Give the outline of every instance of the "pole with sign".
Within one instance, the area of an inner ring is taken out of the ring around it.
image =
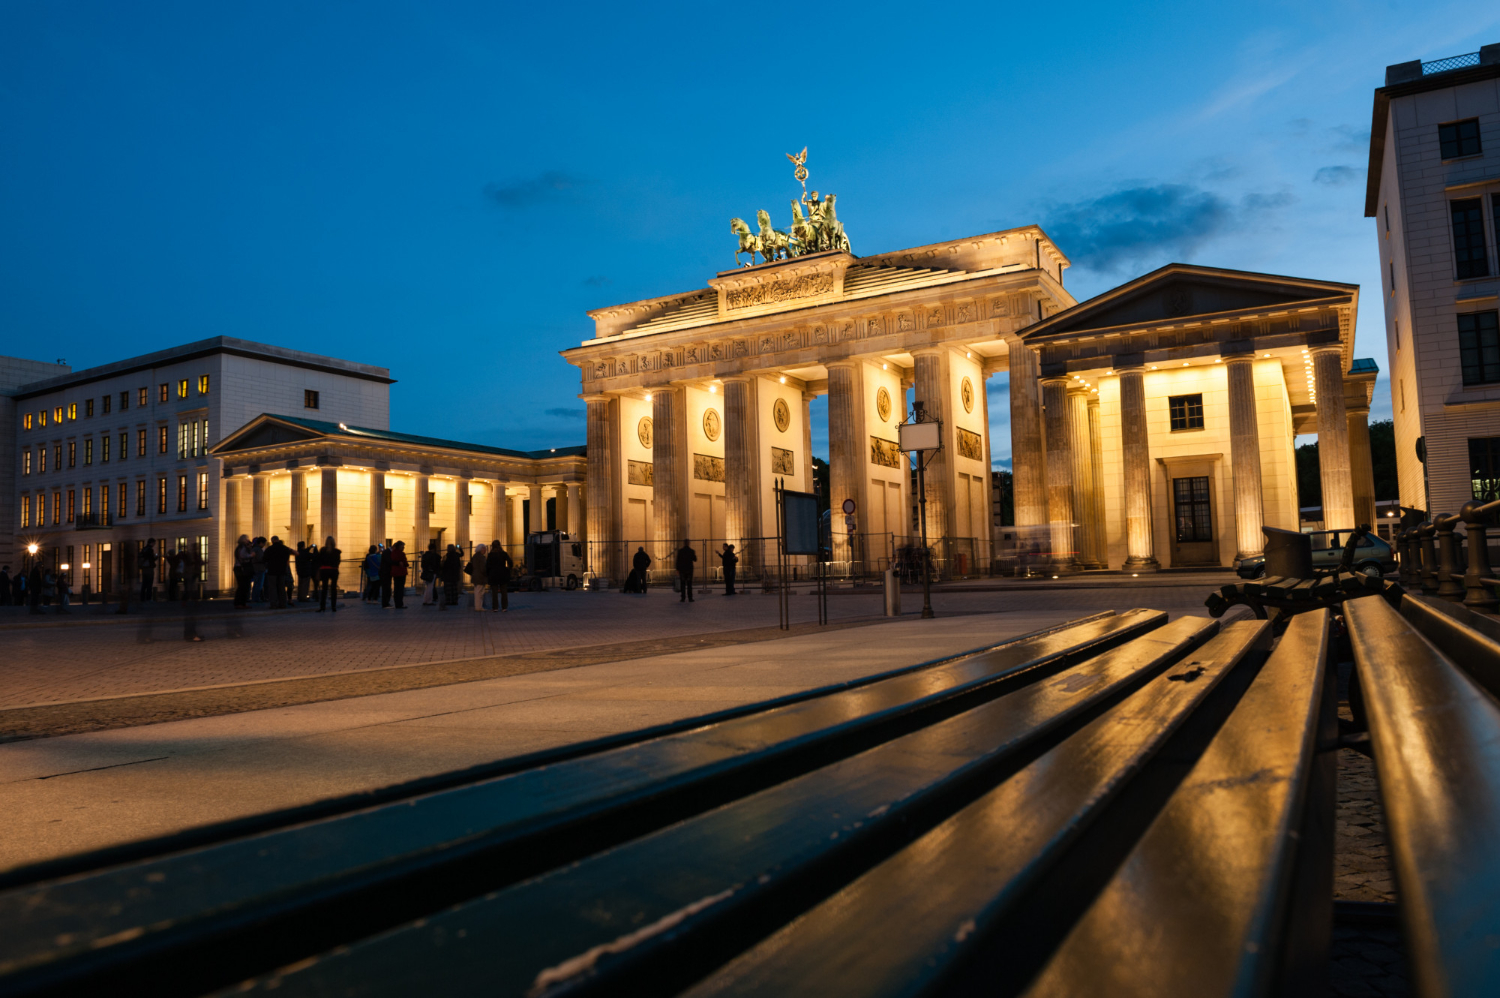
[[[930,554],[928,548],[925,488],[925,466],[941,448],[941,421],[929,418],[923,401],[915,401],[913,419],[898,426],[900,450],[916,454],[918,477],[919,501],[922,546],[922,560],[924,605],[921,616],[926,619],[934,617],[930,597]]]

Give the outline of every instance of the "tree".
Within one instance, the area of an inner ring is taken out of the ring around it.
[[[1296,447],[1295,458],[1299,508],[1321,506],[1321,482],[1318,445],[1316,441]]]
[[[1392,420],[1381,420],[1370,424],[1369,429],[1373,476],[1376,501],[1399,500],[1399,488],[1396,470],[1396,453],[1394,437],[1394,425]],[[1296,447],[1296,470],[1300,507],[1309,507],[1322,505],[1318,443],[1313,442]]]
[[[812,458],[814,491],[819,496],[819,507],[820,513],[828,511],[831,504],[830,468],[827,462],[815,456]]]
[[[994,470],[992,474],[992,482],[998,489],[998,511],[1001,525],[1010,526],[1015,522],[1012,472],[1008,470]]]

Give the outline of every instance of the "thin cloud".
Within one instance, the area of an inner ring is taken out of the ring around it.
[[[574,408],[550,408],[543,411],[545,415],[557,418],[574,419],[585,419],[587,414],[586,410]]]
[[[1336,187],[1348,185],[1358,180],[1363,171],[1347,166],[1338,165],[1319,168],[1313,176],[1313,182],[1325,186]]]
[[[583,286],[590,287],[602,287],[610,284],[611,280],[607,276],[599,275],[594,275],[586,278],[582,281]]]
[[[547,170],[536,176],[502,183],[492,182],[486,185],[483,190],[486,197],[501,207],[518,208],[571,199],[585,182],[579,178],[560,170]]]

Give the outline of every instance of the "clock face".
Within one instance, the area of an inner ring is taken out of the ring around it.
[[[974,390],[970,378],[964,377],[961,383],[961,397],[965,412],[972,412],[974,401]]]
[[[653,422],[651,417],[642,417],[638,424],[638,438],[642,446],[649,449],[653,444]]]
[[[716,442],[719,438],[722,426],[720,416],[717,410],[710,408],[705,410],[703,418],[703,431],[707,439],[711,442]]]
[[[784,399],[777,399],[773,407],[773,416],[774,422],[778,430],[782,432],[786,432],[790,424],[790,409]]]
[[[889,421],[892,408],[890,394],[886,388],[882,387],[877,390],[876,399],[877,412],[882,421]]]

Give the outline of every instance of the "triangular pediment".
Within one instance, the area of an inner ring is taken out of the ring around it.
[[[314,430],[288,423],[263,415],[254,420],[215,447],[212,452],[217,455],[258,448],[319,439],[325,435]]]
[[[1358,289],[1353,285],[1173,264],[1080,304],[1024,331],[1023,338],[1029,340],[1102,330],[1145,326],[1183,321],[1195,316],[1219,315],[1287,306],[1350,295]]]

